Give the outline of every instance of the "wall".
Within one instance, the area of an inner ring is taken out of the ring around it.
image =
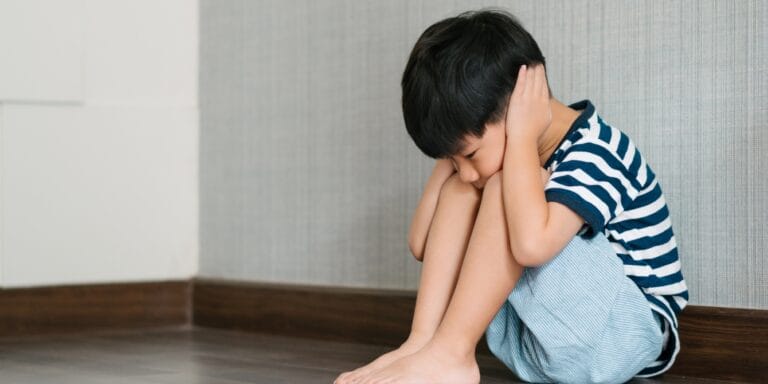
[[[572,1],[443,2],[439,1],[201,1],[200,52],[201,157],[200,162],[201,233],[200,276],[238,280],[381,288],[416,289],[421,266],[407,251],[407,233],[411,216],[433,163],[408,139],[401,116],[399,83],[409,51],[424,28],[440,19],[487,5],[502,5],[518,16],[539,43],[548,61],[550,84],[556,97],[567,104],[589,97],[607,122],[631,135],[658,176],[670,208],[692,304],[768,309],[768,263],[763,255],[768,239],[764,226],[768,223],[768,78],[767,74],[768,4],[757,0],[737,2],[705,1],[652,2]]]
[[[196,1],[0,0],[0,46],[4,49],[0,65],[0,286],[13,287],[109,282],[147,281],[191,278],[197,271],[198,243],[197,163],[198,159],[197,54],[198,5]]]

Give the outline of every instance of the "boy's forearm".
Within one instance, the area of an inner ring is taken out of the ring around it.
[[[408,240],[411,251],[419,260],[422,256],[427,236],[437,205],[440,192],[442,187],[445,182],[455,171],[449,160],[442,159],[437,161],[429,178],[425,186],[424,191],[412,219]]]
[[[538,236],[546,227],[548,216],[548,206],[546,202],[544,191],[544,182],[541,176],[541,167],[536,143],[508,137],[503,161],[502,186],[502,194],[509,233],[510,249],[518,260],[532,259],[537,246]]]

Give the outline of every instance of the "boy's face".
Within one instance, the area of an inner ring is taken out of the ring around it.
[[[506,142],[506,132],[503,119],[501,122],[494,124],[487,124],[485,133],[481,138],[477,138],[471,135],[466,135],[463,141],[465,145],[459,153],[449,157],[463,182],[470,183],[479,189],[483,189],[487,180],[502,168]]]

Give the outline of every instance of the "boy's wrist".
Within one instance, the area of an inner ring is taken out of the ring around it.
[[[516,133],[512,134],[508,133],[505,138],[506,144],[505,149],[521,146],[532,146],[536,147],[538,138],[534,135],[523,133]]]

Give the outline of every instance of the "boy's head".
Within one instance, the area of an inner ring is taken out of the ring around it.
[[[505,115],[508,99],[513,89],[520,66],[540,63],[546,66],[545,59],[534,39],[520,24],[515,17],[502,9],[485,8],[477,11],[469,11],[437,22],[426,29],[414,45],[404,71],[402,81],[402,107],[407,131],[422,152],[432,158],[447,158],[464,152],[467,137],[481,138],[486,130],[486,124],[501,123]]]

